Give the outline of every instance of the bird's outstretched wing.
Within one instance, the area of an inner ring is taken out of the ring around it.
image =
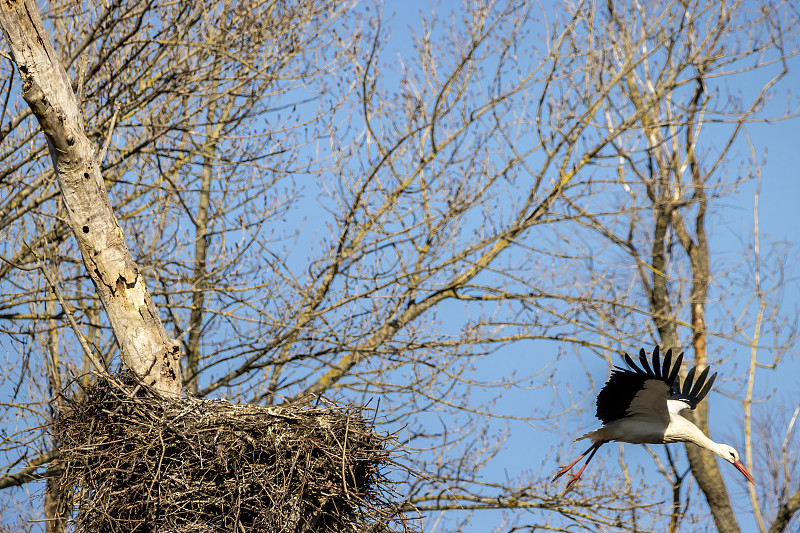
[[[634,415],[648,416],[665,422],[669,421],[668,400],[678,400],[693,408],[707,395],[714,381],[716,373],[707,380],[709,369],[705,368],[695,380],[696,368],[690,369],[682,388],[678,374],[683,360],[683,354],[678,355],[673,364],[671,349],[664,353],[663,362],[659,356],[659,347],[655,346],[652,357],[652,368],[644,350],[640,350],[639,357],[640,368],[629,355],[625,354],[624,359],[630,369],[615,367],[608,381],[598,395],[596,416],[605,424],[615,420]]]
[[[710,390],[716,378],[717,372],[708,377],[710,367],[706,367],[699,376],[695,377],[696,367],[691,367],[681,388],[680,377],[676,375],[675,379],[670,388],[670,400],[676,400],[685,402],[692,409],[696,408],[699,402],[703,400]]]

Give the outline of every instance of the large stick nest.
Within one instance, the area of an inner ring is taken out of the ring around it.
[[[63,472],[58,480],[64,510],[73,514],[72,522],[76,532],[135,532],[194,533],[227,531],[236,532],[340,532],[387,531],[395,508],[386,497],[390,492],[380,469],[391,461],[385,447],[389,437],[377,435],[359,408],[266,407],[184,397],[167,401],[127,377],[122,387],[103,378],[86,388],[81,400],[67,399],[54,426],[54,436],[60,447]]]

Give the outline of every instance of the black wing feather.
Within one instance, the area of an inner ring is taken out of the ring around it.
[[[690,395],[690,391],[693,383],[696,371],[696,367],[692,367],[687,374],[683,386],[681,394],[687,397]]]
[[[646,353],[645,353],[644,349],[640,349],[639,358],[645,373],[658,377],[653,371],[650,367],[647,357]]]
[[[710,370],[710,366],[706,368],[695,378],[697,371],[696,367],[692,367],[687,374],[682,387],[681,387],[679,378],[676,379],[671,389],[671,394],[670,399],[684,401],[691,409],[695,409],[699,402],[703,400],[710,391],[716,377],[716,373],[707,379]]]
[[[650,366],[644,351],[640,352],[639,360],[644,369],[640,368],[628,354],[623,354],[624,359],[629,368],[615,367],[612,371],[611,375],[597,397],[597,407],[596,416],[605,424],[624,417],[628,415],[627,410],[638,392],[645,386],[645,382],[649,380],[657,380],[666,383],[671,391],[671,397],[675,393],[673,385],[678,373],[678,368],[672,368],[668,365],[671,361],[671,353],[667,352],[663,367],[658,363],[657,348],[654,352],[653,365],[659,371],[654,371]],[[677,363],[680,364],[682,358],[678,358]]]
[[[676,376],[675,380],[671,388],[671,398],[675,398],[681,396],[681,381],[679,376]]]
[[[615,367],[606,383],[598,395],[596,416],[605,424],[629,415],[627,411],[633,400],[648,380],[663,381],[670,389],[670,399],[684,401],[693,409],[707,396],[716,378],[716,372],[709,377],[710,368],[706,368],[695,378],[697,371],[696,366],[690,369],[682,386],[679,373],[683,360],[683,353],[679,354],[673,363],[671,349],[664,354],[663,362],[659,360],[659,346],[653,350],[652,369],[643,349],[639,353],[640,368],[628,354],[623,354],[624,359],[629,368]]]
[[[697,402],[699,403],[707,395],[711,388],[715,380],[717,373],[713,373],[703,388],[699,392],[697,395]]]
[[[627,416],[627,409],[637,393],[644,387],[644,383],[649,379],[646,374],[623,369],[617,367],[613,370],[611,375],[603,388],[597,396],[597,405],[596,416],[605,424]]]
[[[700,374],[697,378],[691,391],[689,396],[697,397],[700,391],[702,390],[710,370],[710,367],[706,367]]]
[[[636,373],[643,374],[644,372],[643,370],[639,369],[639,368],[632,359],[627,353],[624,353],[624,358],[628,366],[632,368]],[[625,371],[625,369],[621,369],[619,370]],[[620,367],[615,367],[618,368]]]
[[[666,381],[668,383],[678,383],[678,387],[680,386],[680,382],[678,374],[681,366],[683,358],[683,352],[677,358],[674,365],[672,366],[672,370],[669,377]],[[666,355],[666,358],[670,359],[673,350],[669,349]]]
[[[663,379],[664,374],[662,371],[661,365],[659,357],[659,348],[657,345],[654,349],[652,356],[653,369],[654,373],[658,379]]]

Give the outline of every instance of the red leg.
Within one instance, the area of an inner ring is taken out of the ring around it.
[[[599,448],[605,441],[599,441],[595,446],[588,458],[584,464],[576,474],[570,474],[572,478],[568,483],[566,487],[565,491],[567,491],[577,482],[581,475],[583,471],[591,460]]]
[[[579,471],[575,474],[570,474],[572,478],[567,485],[567,491],[575,483],[576,483],[586,466],[591,460],[601,445],[602,446],[606,441],[599,441],[594,443],[582,454],[578,458],[568,465],[560,467],[559,471],[558,471],[550,482],[555,482],[560,477],[565,474],[584,457],[590,453],[589,457]]]

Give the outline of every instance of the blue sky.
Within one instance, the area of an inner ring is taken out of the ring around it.
[[[799,260],[797,223],[793,219],[800,203],[800,150],[797,142],[800,120],[796,118],[767,124],[748,124],[747,132],[759,158],[765,157],[759,201],[760,251],[766,257],[774,250],[786,250],[789,245],[786,277],[783,289],[783,308],[788,311],[800,309],[800,272],[792,270]],[[575,417],[565,416],[562,425],[555,427],[546,420],[538,424],[513,420],[493,422],[496,432],[510,431],[503,451],[486,472],[486,481],[529,474],[534,477],[546,476],[555,471],[558,463],[552,453],[559,444],[598,426],[591,405],[598,390],[608,375],[608,362],[591,354],[581,358],[573,376],[561,376],[561,382],[570,382],[587,409]],[[754,179],[712,208],[724,211],[724,217],[716,217],[710,231],[712,235],[712,261],[752,243],[754,199],[758,183]],[[429,13],[432,3],[426,0],[408,0],[401,4],[387,3],[385,13],[390,15],[391,34],[384,57],[405,58],[412,53],[407,28],[419,29],[419,12]],[[738,443],[742,437],[740,408],[723,395],[715,392],[710,397],[712,439],[722,442]],[[775,389],[788,405],[795,405],[800,397],[800,384],[797,380],[800,364],[796,360],[787,368],[795,371],[777,373],[766,370],[757,372],[756,390],[769,391]],[[526,347],[518,344],[494,352],[487,362],[475,369],[484,379],[489,372],[499,379],[512,373],[526,374]],[[720,466],[744,531],[754,531],[756,526],[740,473],[723,462]],[[620,476],[620,445],[606,445],[592,465],[588,467],[584,478]],[[513,390],[505,394],[496,407],[498,413],[525,415],[526,407],[547,396],[536,395],[533,391]],[[624,460],[632,470],[653,481],[659,480],[651,457],[642,446],[625,445]],[[787,78],[783,81],[770,109],[779,115],[786,107],[786,90],[800,85],[800,60],[793,58]],[[468,532],[485,532],[500,524],[503,511],[478,511],[472,515]],[[749,354],[741,347],[733,359],[742,363],[714,368],[722,377],[743,374]],[[765,79],[755,76],[743,76],[737,89],[746,94],[760,89]],[[735,150],[733,159],[749,160],[751,156],[745,143],[740,142]],[[686,462],[682,446],[672,445],[672,452]],[[437,531],[439,516],[428,520],[429,531]],[[586,444],[578,443],[571,448],[575,456],[584,451]],[[451,9],[447,3],[436,8],[442,17]],[[722,385],[720,390],[733,392],[736,382]],[[730,294],[728,300],[717,305],[731,305],[738,295]],[[799,101],[792,94],[788,103],[796,109]],[[750,466],[756,479],[765,474]],[[710,303],[708,316],[713,316],[715,303]],[[537,344],[531,347],[540,351],[544,345]],[[593,378],[593,386],[588,383],[587,374]]]
[[[584,410],[571,412],[558,419],[535,421],[516,420],[535,411],[538,402],[553,400],[552,393],[515,387],[502,395],[494,407],[494,414],[507,415],[489,421],[489,435],[509,432],[502,451],[483,473],[486,482],[509,478],[546,477],[555,471],[559,461],[570,457],[555,458],[553,451],[560,444],[598,426],[591,405],[608,374],[608,361],[591,354],[578,351],[576,364],[559,366],[562,404],[552,406],[556,410],[569,407],[566,384],[570,384],[575,400]],[[770,124],[752,124],[747,130],[760,158],[767,151],[759,206],[762,253],[768,254],[772,244],[790,243],[788,267],[792,269],[799,259],[797,229],[793,219],[800,197],[800,153],[796,141],[800,122],[794,119]],[[757,182],[752,181],[714,208],[724,211],[724,216],[714,218],[712,252],[715,257],[726,257],[750,242],[753,224],[753,202]],[[520,376],[531,375],[538,371],[537,356],[546,352],[548,362],[559,349],[555,344],[522,342],[503,348],[476,362],[473,372],[483,380],[492,379],[499,381],[513,374]],[[408,27],[419,29],[420,11],[427,17],[434,3],[427,0],[407,0],[385,3],[385,28],[392,28],[383,56],[385,62],[408,58],[412,53]],[[710,395],[712,438],[732,443],[741,438],[740,411],[722,394],[715,392]],[[776,373],[764,370],[758,372],[758,387],[764,391],[777,390],[791,406],[800,398],[800,385],[796,380],[797,372]],[[621,476],[618,445],[608,445],[587,469],[584,481]],[[741,491],[741,476],[731,467],[722,463],[721,469],[740,511],[741,524],[745,530],[753,530],[748,498]],[[624,452],[624,460],[632,470],[654,481],[658,479],[652,459],[641,446],[627,445]],[[479,511],[472,516],[467,532],[485,532],[500,524],[502,511]],[[784,309],[796,310],[800,304],[800,282],[797,271],[788,270],[784,288]],[[313,208],[300,214],[308,217],[308,227],[315,237],[325,233],[323,215]],[[717,369],[723,377],[742,375],[743,365],[728,363]],[[785,89],[800,85],[796,69],[800,66],[795,58],[788,79],[781,85]],[[742,91],[758,90],[763,80],[756,77],[742,77]],[[451,319],[445,327],[459,328],[457,304],[453,304]],[[734,152],[744,161],[750,157],[746,145],[741,142]],[[318,207],[313,184],[308,184],[306,200]],[[567,455],[580,454],[587,445],[580,443],[566,450]],[[439,531],[435,515],[427,521],[426,532]],[[445,17],[453,4],[442,3],[438,10]],[[719,390],[733,392],[737,383],[727,382]],[[721,305],[733,305],[738,296],[733,294]],[[683,458],[682,446],[672,446],[673,451]],[[733,360],[743,360],[747,356],[742,350]],[[563,483],[549,488],[554,493],[563,488]],[[781,107],[785,100],[777,99],[774,105]],[[761,473],[750,467],[757,480]],[[457,424],[458,420],[448,418],[447,423]],[[391,74],[387,71],[385,80],[391,80]],[[439,414],[431,412],[432,420]],[[34,484],[27,489],[38,490]],[[792,368],[799,371],[796,361]]]

